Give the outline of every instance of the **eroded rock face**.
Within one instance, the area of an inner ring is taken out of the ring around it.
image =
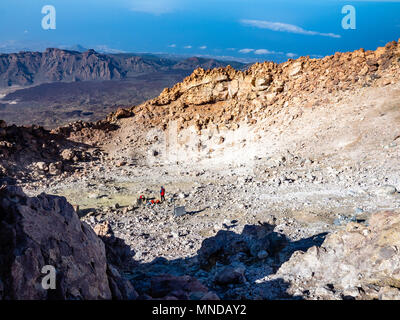
[[[72,206],[62,197],[53,196],[42,194],[37,197],[29,198],[17,187],[7,186],[0,189],[0,299],[27,299],[31,300],[48,299],[135,299],[138,295],[130,282],[122,277],[117,264],[122,259],[132,258],[118,255],[122,252],[126,253],[127,246],[122,244],[120,239],[108,240],[105,244],[87,224],[80,221]],[[41,273],[43,266],[53,266],[56,271],[56,290],[45,290],[42,286],[43,277],[48,273]]]
[[[43,52],[24,52],[0,55],[0,67],[5,71],[0,77],[0,86],[21,85],[27,85],[35,83],[54,81],[104,80],[119,79],[124,78],[124,72],[116,64],[110,56],[103,55],[91,50],[82,53],[51,48]]]
[[[29,198],[17,187],[6,187],[1,190],[0,199],[0,241],[1,245],[0,254],[0,276],[3,288],[1,296],[2,299],[111,299],[112,297],[107,276],[107,263],[104,245],[89,226],[81,222],[71,206],[65,198],[42,194],[34,198]],[[57,271],[55,290],[44,290],[41,284],[44,276],[41,271],[45,265],[52,265]]]
[[[307,291],[310,299],[333,299],[337,298],[362,299],[387,299],[400,298],[400,257],[399,253],[400,243],[400,212],[380,212],[371,216],[368,226],[356,223],[349,223],[345,229],[329,235],[321,247],[312,247],[305,254],[300,251],[295,252],[288,262],[282,265],[277,275],[291,282],[290,293],[300,295]]]

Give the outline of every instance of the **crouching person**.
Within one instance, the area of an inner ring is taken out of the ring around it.
[[[136,204],[139,207],[146,204],[146,197],[143,195],[139,195],[141,196],[137,199]]]

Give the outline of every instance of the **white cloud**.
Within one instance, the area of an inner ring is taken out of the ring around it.
[[[185,49],[191,49],[193,47],[190,45],[188,45],[183,48]]]
[[[202,46],[198,47],[202,50],[208,49],[206,48],[208,47],[204,45]]]
[[[295,53],[287,53],[286,56],[290,58],[293,58],[297,56],[297,54]]]
[[[242,49],[238,51],[241,53],[249,53],[254,51],[254,49],[244,48],[246,49]]]
[[[168,47],[173,48],[177,47],[176,46],[176,44],[171,44],[169,45],[168,46]]]
[[[278,52],[272,51],[265,49],[258,49],[253,52],[258,55],[274,54],[283,54],[283,52]]]
[[[239,21],[245,25],[249,26],[253,26],[258,28],[281,32],[285,32],[298,34],[309,35],[316,35],[330,37],[335,38],[339,38],[342,36],[332,33],[323,33],[315,31],[306,30],[301,27],[294,25],[284,23],[280,22],[274,22],[259,20],[253,20],[243,19]]]
[[[278,52],[265,49],[254,49],[247,48],[237,51],[240,53],[245,53],[243,54],[251,53],[251,52],[257,55],[261,55],[278,54],[285,54],[282,52]]]

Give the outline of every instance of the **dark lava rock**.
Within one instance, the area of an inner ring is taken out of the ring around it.
[[[105,246],[102,241],[86,223],[81,222],[73,208],[64,197],[52,196],[44,194],[30,198],[25,195],[19,187],[9,186],[3,186],[0,190],[0,299],[90,299],[133,298],[137,296],[134,291],[111,265],[107,264]],[[41,272],[44,266],[53,266],[56,271],[56,289],[43,289],[42,283],[43,277],[47,275]]]

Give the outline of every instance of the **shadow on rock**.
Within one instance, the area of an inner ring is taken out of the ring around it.
[[[267,277],[276,273],[280,266],[289,259],[294,252],[299,250],[306,251],[311,247],[321,245],[327,233],[320,234],[296,241],[290,241],[284,234],[274,231],[275,226],[267,223],[259,223],[259,225],[245,225],[241,234],[231,231],[221,230],[213,237],[205,239],[196,256],[168,261],[164,258],[158,258],[147,264],[139,264],[130,277],[141,297],[150,295],[154,290],[154,278],[150,280],[149,273],[153,277],[159,275],[163,277],[167,275],[178,277],[185,275],[189,275],[197,279],[213,293],[217,294],[220,299],[302,299],[298,296],[292,296],[286,292],[290,285],[282,279],[269,280]],[[164,294],[181,300],[182,296],[175,290],[170,290]]]

